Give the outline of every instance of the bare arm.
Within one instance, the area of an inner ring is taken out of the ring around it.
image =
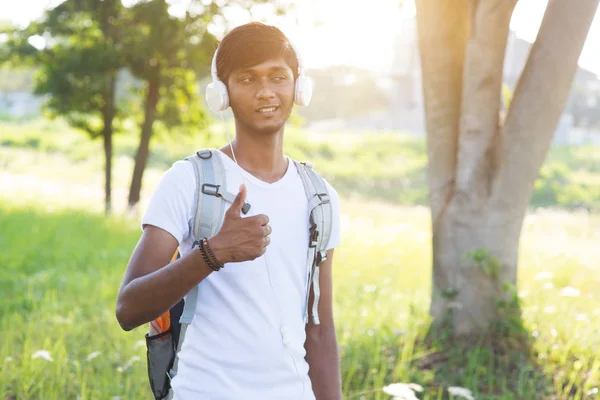
[[[310,367],[309,372],[315,395],[317,400],[342,400],[340,361],[333,315],[332,298],[332,272],[333,250],[329,250],[327,260],[320,265],[320,273],[319,278],[321,294],[318,308],[320,320],[320,325],[314,325],[310,320],[306,328],[307,337],[305,345],[306,353],[306,359]],[[313,302],[311,293],[311,304]]]
[[[130,259],[118,296],[116,310],[116,318],[123,329],[128,331],[157,318],[181,300],[190,290],[213,272],[212,268],[206,264],[200,251],[195,249],[174,262],[170,262],[178,244],[176,239],[163,229],[151,225],[147,225]],[[270,228],[267,215],[259,215],[242,219],[240,213],[247,191],[243,186],[240,192],[226,213],[221,229],[216,235],[208,239],[208,243],[218,261],[225,263],[252,260],[264,254],[269,243]]]
[[[130,259],[118,296],[116,312],[117,319],[122,328],[127,331],[150,321],[161,315],[182,299],[192,288],[214,271],[206,264],[198,250],[192,251],[174,262],[170,263],[172,257],[178,245],[177,240],[170,234],[162,229],[151,225],[147,225]]]

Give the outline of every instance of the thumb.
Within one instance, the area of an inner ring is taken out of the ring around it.
[[[241,210],[245,202],[247,190],[246,185],[242,184],[239,189],[239,193],[238,194],[231,205],[229,210],[228,211],[234,215],[239,217],[241,212]]]

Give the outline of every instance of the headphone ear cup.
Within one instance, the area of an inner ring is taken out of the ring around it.
[[[305,106],[309,104],[311,100],[312,96],[313,88],[313,84],[312,79],[308,77],[303,75],[299,75],[297,79],[295,85],[295,92],[294,101],[297,105],[301,106]]]
[[[219,80],[217,80],[208,84],[206,91],[206,100],[209,107],[214,113],[227,109],[229,106],[229,101],[227,88],[223,82]]]

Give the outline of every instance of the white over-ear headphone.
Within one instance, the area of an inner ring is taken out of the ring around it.
[[[211,65],[211,73],[213,81],[206,87],[206,98],[209,108],[215,113],[229,108],[229,97],[226,85],[218,77],[216,62],[218,51],[218,47],[213,57]],[[288,42],[295,54],[298,62],[298,76],[295,83],[294,102],[300,106],[305,106],[309,104],[312,96],[312,92],[313,88],[312,81],[309,77],[304,74],[304,65],[301,56],[292,42],[288,38]]]

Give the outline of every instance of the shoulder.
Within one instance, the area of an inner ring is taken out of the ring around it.
[[[340,202],[338,192],[330,182],[319,172],[319,168],[314,166],[310,165],[310,169],[323,181],[327,190],[332,205],[335,213],[339,213],[340,206]]]
[[[324,183],[330,197],[335,197],[336,200],[339,199],[338,193],[337,192],[333,185],[320,173],[318,166],[316,167],[311,165],[310,167],[313,171]]]
[[[335,188],[324,178],[322,178],[325,184],[327,189],[334,214],[340,214],[341,210],[340,201],[339,196]]]
[[[195,173],[190,162],[183,160],[179,160],[174,163],[163,175],[158,185],[153,192],[152,196],[142,219],[142,229],[147,225],[153,225],[166,231],[176,238],[179,244],[188,237],[189,226],[194,200],[196,185]]]
[[[336,196],[334,197],[339,198],[338,194],[335,188],[329,183],[327,179],[321,176],[321,179],[323,179],[327,189],[330,196],[331,197]]]
[[[164,175],[164,179],[168,179],[177,182],[182,182],[189,183],[189,181],[195,181],[195,175],[194,168],[191,162],[184,160],[179,160],[174,162],[170,168],[166,171]]]
[[[331,209],[331,227],[329,239],[325,249],[329,250],[335,248],[339,246],[341,242],[341,207],[339,195],[333,185],[329,183],[327,179],[319,175],[323,181],[327,190],[329,196]]]

